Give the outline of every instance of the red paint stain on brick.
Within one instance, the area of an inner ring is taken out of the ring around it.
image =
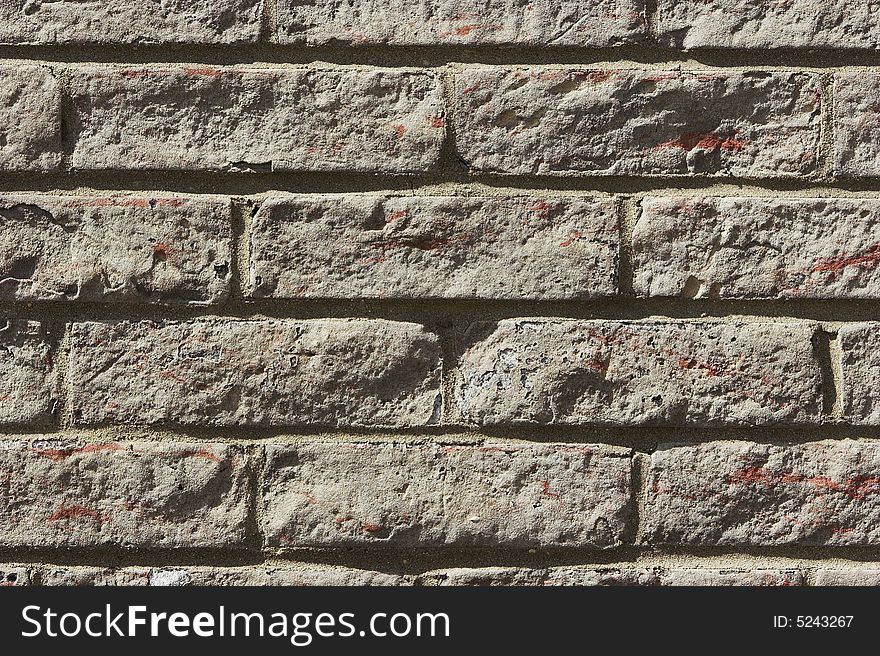
[[[462,95],[468,95],[479,89],[481,85],[480,83],[477,83],[473,85],[466,88],[462,90]]]
[[[762,467],[746,467],[727,476],[726,481],[732,484],[751,483],[771,487],[781,484],[806,483],[820,489],[843,495],[855,501],[863,501],[871,495],[880,493],[880,477],[864,475],[858,475],[839,483],[825,476],[816,476],[808,477],[793,472],[777,473]]]
[[[841,273],[844,268],[855,266],[859,266],[869,268],[873,268],[880,260],[880,244],[876,244],[861,253],[833,258],[824,258],[810,271],[814,273],[827,272],[837,274]]]
[[[705,372],[707,376],[716,377],[721,375],[722,371],[708,363],[698,361],[690,357],[682,356],[678,358],[678,367],[685,369],[698,369]]]
[[[549,498],[555,499],[559,499],[559,495],[555,493],[551,492],[551,487],[549,481],[542,480],[538,482],[540,482],[542,486],[542,495]]]
[[[560,247],[566,248],[570,246],[579,239],[583,237],[583,233],[579,231],[574,231],[562,242],[560,243]]]
[[[363,530],[370,533],[376,533],[382,530],[382,526],[373,523],[363,522],[362,525]]]
[[[184,451],[181,455],[184,457],[191,457],[202,458],[210,460],[219,463],[223,461],[223,459],[215,454],[205,449],[199,449],[197,450],[192,450]]]
[[[185,68],[184,71],[186,75],[193,76],[204,76],[208,77],[217,78],[221,77],[223,73],[222,71],[214,68]]]
[[[153,253],[163,261],[167,259],[169,255],[173,252],[173,248],[167,244],[163,243],[157,243],[152,246]]]
[[[395,135],[399,138],[403,138],[407,132],[407,128],[403,125],[395,125],[394,128]]]
[[[75,519],[87,517],[102,522],[104,521],[104,516],[101,512],[75,504],[69,506],[62,503],[59,507],[48,519],[49,522],[53,522],[68,519]]]
[[[736,139],[733,134],[720,134],[700,132],[689,132],[681,135],[679,138],[658,144],[653,148],[657,149],[678,148],[688,151],[698,148],[714,152],[718,150],[733,152],[739,151],[748,144],[748,141]]]
[[[124,446],[114,443],[102,444],[88,445],[81,447],[66,449],[34,449],[33,451],[37,456],[46,457],[54,461],[61,461],[76,454],[89,453],[103,451],[117,451],[124,450]]]
[[[405,218],[409,216],[410,212],[407,208],[407,210],[401,210],[392,212],[387,215],[385,219],[386,223],[391,223]]]
[[[430,123],[431,127],[436,128],[441,128],[445,127],[445,122],[444,118],[440,117],[432,117]]]

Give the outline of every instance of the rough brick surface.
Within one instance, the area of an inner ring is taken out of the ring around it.
[[[689,322],[633,322],[513,319],[491,324],[474,324],[464,340],[469,346],[460,359],[456,398],[465,422],[482,425],[522,423],[636,425],[640,424],[695,425],[746,425],[811,422],[819,420],[820,371],[810,344],[814,326],[795,323]]]
[[[642,212],[633,234],[634,287],[637,294],[645,296],[679,296],[693,298],[880,298],[880,202],[876,199],[826,199],[648,197],[642,201]]]
[[[873,545],[880,543],[880,507],[876,502],[876,494],[880,489],[880,442],[841,440],[792,445],[775,445],[744,442],[710,442],[694,446],[662,448],[652,455],[647,487],[645,536],[649,543],[676,545],[734,545],[757,546],[792,545]]]
[[[37,573],[39,585],[46,586],[72,586],[76,587],[95,586],[133,586],[142,587],[150,585],[150,569],[136,567],[117,569],[91,566],[85,567],[58,567],[46,566],[37,569]]]
[[[267,200],[252,222],[250,269],[251,283],[255,296],[287,298],[356,297],[385,298],[502,298],[551,299],[608,296],[616,294],[619,239],[617,210],[614,202],[557,197],[480,198],[454,197],[305,196]]]
[[[462,156],[473,169],[513,174],[570,175],[588,173],[603,175],[704,174],[749,177],[787,177],[808,175],[816,171],[819,145],[821,93],[818,76],[810,73],[725,72],[695,73],[634,70],[560,70],[544,68],[469,67],[456,73],[454,87],[457,146]]]
[[[41,0],[7,0],[0,8],[0,44],[103,43],[226,43],[257,40],[259,32],[263,0],[224,0],[218,3],[207,0],[104,0],[100,2]]]
[[[399,586],[411,584],[406,577],[378,572],[340,567],[329,567],[311,565],[296,567],[220,568],[189,568],[173,570],[154,570],[150,577],[150,585],[235,586]]]
[[[679,48],[743,48],[756,49],[779,48],[879,48],[880,44],[877,34],[880,29],[880,4],[876,0],[854,3],[847,0],[787,0],[780,2],[769,2],[765,0],[659,0],[658,34],[661,44]]]
[[[170,197],[98,197],[4,196],[0,197],[0,299],[19,301],[98,301],[208,303],[220,301],[228,294],[231,262],[231,219],[229,201],[207,201]]]
[[[462,568],[430,572],[420,577],[423,583],[429,585],[462,586],[736,586],[785,586],[802,584],[803,576],[799,570],[749,569],[695,569],[635,568],[630,569],[610,568],[565,567],[531,569],[521,568],[490,567],[474,569]]]
[[[880,585],[880,569],[821,569],[816,572],[815,583],[818,586],[876,586]]]
[[[0,65],[0,171],[33,170],[55,170],[61,162],[61,96],[58,82],[47,67],[19,65]]]
[[[555,445],[537,446],[456,446],[388,444],[342,444],[337,442],[268,447],[262,519],[267,544],[276,547],[340,546],[351,545],[485,546],[546,547],[614,547],[623,542],[631,514],[631,460],[622,453],[607,453],[594,446]]]
[[[19,320],[1,320],[0,325],[0,424],[46,424],[51,420],[58,407],[58,384],[54,353],[59,336],[57,331],[45,324]]]
[[[850,177],[873,177],[880,176],[880,114],[880,108],[874,99],[880,94],[880,75],[870,72],[839,72],[835,74],[834,85],[834,172],[838,175]]]
[[[0,451],[0,547],[88,547],[102,545],[161,548],[241,546],[248,537],[249,494],[248,471],[243,448],[223,445],[132,443],[111,443],[80,445],[45,443],[3,442]]]
[[[283,43],[304,43],[321,45],[340,42],[356,45],[388,44],[401,45],[473,44],[478,45],[585,46],[602,47],[642,40],[648,33],[643,0],[536,0],[527,4],[516,0],[490,0],[477,4],[461,0],[356,0],[345,3],[327,0],[304,3],[299,0],[280,0],[278,4],[278,38]]]
[[[841,352],[840,365],[842,376],[841,384],[843,401],[843,414],[848,422],[857,424],[880,425],[880,396],[877,392],[877,385],[880,380],[880,323],[859,323],[845,325],[839,329],[839,336]]]
[[[360,320],[316,320],[312,321],[221,321],[82,323],[73,325],[70,373],[74,421],[80,424],[103,423],[146,424],[170,423],[204,425],[328,425],[379,427],[425,426],[439,421],[440,351],[437,338],[418,324]]]
[[[4,587],[27,586],[32,584],[32,578],[31,569],[26,566],[8,565],[0,565],[0,587]]]
[[[193,169],[235,171],[262,171],[279,170],[330,171],[347,170],[394,173],[423,172],[436,162],[445,133],[443,99],[438,78],[432,73],[391,70],[278,68],[262,69],[195,67],[115,67],[82,67],[72,71],[73,117],[77,140],[70,159],[74,169]]]

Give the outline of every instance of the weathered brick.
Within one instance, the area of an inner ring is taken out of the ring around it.
[[[877,35],[880,25],[877,0],[855,3],[845,0],[786,0],[782,2],[769,2],[765,0],[659,0],[658,38],[662,44],[680,48],[752,48],[756,49],[779,48],[879,48],[880,44]]]
[[[432,571],[420,577],[422,584],[452,586],[732,586],[736,585],[755,586],[778,586],[801,585],[804,580],[799,570],[743,569],[669,569],[657,567],[651,568],[614,568],[562,567],[533,569],[509,567],[469,568]]]
[[[82,67],[70,71],[76,144],[70,160],[76,169],[190,169],[236,171],[333,171],[344,170],[393,173],[422,172],[435,164],[445,134],[443,100],[439,80],[433,73],[391,70],[288,68],[132,67]]]
[[[509,319],[494,324],[476,323],[465,335],[462,346],[469,346],[460,358],[456,400],[466,423],[482,425],[524,423],[633,425],[644,424],[683,425],[745,425],[818,422],[820,414],[820,370],[811,345],[813,325],[788,323],[693,321],[656,321],[630,322],[526,319]]]
[[[559,197],[474,198],[468,197],[303,196],[267,200],[252,221],[250,275],[254,295],[287,298],[303,297],[440,298],[509,298],[544,299],[579,298],[614,295],[617,289],[618,213],[614,201]]]
[[[241,546],[248,537],[249,515],[248,468],[242,448],[225,445],[133,443],[113,443],[73,445],[50,442],[4,442],[0,452],[0,547],[91,547],[104,545],[159,548],[209,547],[213,548]]]
[[[206,0],[141,0],[135,3],[128,0],[104,0],[100,2],[71,2],[48,0],[8,0],[0,6],[0,44],[113,43],[145,44],[150,43],[228,43],[246,41],[256,41],[259,36],[263,0],[225,0],[219,3]]]
[[[456,143],[463,158],[476,170],[516,174],[574,175],[581,174],[610,175],[704,174],[746,177],[799,177],[816,172],[820,133],[821,90],[818,75],[800,72],[694,72],[643,70],[563,70],[544,68],[502,68],[481,66],[457,71],[454,82]]]
[[[880,381],[880,323],[865,322],[845,325],[839,329],[839,339],[841,351],[840,360],[842,396],[843,400],[843,414],[847,421],[854,424],[869,425],[880,425],[880,395],[876,384]]]
[[[876,586],[880,585],[880,569],[821,569],[816,572],[815,586]]]
[[[51,71],[46,67],[22,65],[0,65],[0,171],[31,170],[47,171],[57,169],[61,161],[61,101],[59,85]]]
[[[423,426],[439,421],[440,350],[437,337],[416,324],[362,320],[220,321],[84,323],[73,324],[70,375],[73,382],[72,401],[74,421],[79,424],[96,423],[222,425],[306,425],[392,427]]]
[[[661,448],[652,455],[648,480],[645,512],[647,541],[654,544],[708,546],[732,545],[759,546],[787,545],[880,545],[880,505],[875,500],[880,487],[880,443],[840,440],[791,445],[776,445],[747,442],[710,442],[694,446]]]
[[[880,298],[880,244],[880,202],[875,199],[812,198],[808,199],[648,197],[642,201],[642,212],[633,233],[634,286],[636,293],[643,296],[682,296],[690,298]]]
[[[45,566],[39,568],[39,584],[45,586],[72,586],[76,587],[93,586],[136,586],[141,587],[150,585],[150,568],[121,568],[119,569],[89,566],[79,567],[61,567]]]
[[[281,0],[278,4],[278,38],[283,43],[304,43],[322,45],[340,42],[355,45],[383,44],[412,45],[466,44],[473,45],[586,46],[604,47],[640,41],[647,35],[647,25],[643,0],[538,0],[527,3],[511,0],[489,0],[476,4],[459,0],[357,0],[341,3],[331,0],[319,0],[307,3],[296,0]]]
[[[12,301],[96,301],[209,303],[221,301],[228,294],[231,259],[231,217],[229,201],[209,201],[171,197],[105,197],[17,196],[2,195],[0,199],[0,299]]]
[[[264,567],[190,568],[171,570],[154,570],[150,577],[150,585],[235,586],[400,586],[411,584],[406,577],[378,572],[340,567],[333,567],[313,565],[304,565],[295,567]]]
[[[623,543],[631,515],[631,460],[620,452],[607,452],[596,446],[551,445],[533,446],[446,446],[423,444],[379,444],[330,442],[268,447],[264,487],[262,523],[269,547],[300,547],[384,544],[420,546],[456,545],[526,547],[612,547]]]
[[[0,321],[0,411],[0,424],[47,424],[52,420],[58,404],[58,382],[53,353],[59,338],[58,332],[39,322],[16,320]]]
[[[874,100],[880,92],[880,74],[860,71],[836,73],[834,83],[834,171],[837,175],[849,177],[873,177],[880,176],[880,106]]]

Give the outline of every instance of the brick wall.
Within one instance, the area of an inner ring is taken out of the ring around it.
[[[13,0],[0,7],[0,421],[0,581],[10,584],[678,585],[879,583],[880,574],[880,5],[875,1],[643,0],[418,0],[192,0],[84,3]]]

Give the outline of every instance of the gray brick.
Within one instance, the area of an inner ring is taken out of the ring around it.
[[[137,567],[125,568],[118,569],[92,566],[75,567],[66,567],[44,566],[39,568],[39,584],[45,586],[83,587],[102,586],[132,586],[143,587],[150,585],[150,569]]]
[[[840,360],[843,413],[849,423],[864,425],[880,425],[880,396],[877,385],[880,380],[880,322],[866,322],[845,325],[839,329],[839,338],[841,351]]]
[[[59,332],[42,323],[19,320],[0,320],[0,399],[0,424],[30,424],[45,425],[51,421],[57,408],[59,390],[53,352],[58,342]]]
[[[455,395],[465,422],[481,425],[539,424],[670,425],[756,425],[776,423],[809,423],[819,421],[820,371],[810,343],[814,327],[806,324],[753,322],[665,321],[628,322],[527,319],[509,319],[493,324],[475,323],[463,340],[467,349],[461,357]]]
[[[876,586],[880,585],[880,569],[859,568],[859,569],[819,569],[816,574],[815,585],[820,586]]]
[[[285,567],[278,566],[268,567],[190,568],[170,570],[155,570],[151,573],[150,584],[154,586],[163,585],[219,586],[354,586],[401,586],[411,584],[406,577],[378,572],[341,567],[334,567],[314,565]]]
[[[775,177],[801,177],[816,172],[819,145],[821,93],[818,75],[810,73],[728,72],[692,72],[644,70],[561,70],[545,68],[503,68],[482,66],[465,68],[454,75],[455,127],[458,149],[464,159],[474,170],[526,175],[644,175],[703,174],[752,178]]]
[[[231,219],[229,202],[169,197],[71,197],[30,195],[13,196],[0,196],[0,299],[11,301],[81,301],[210,303],[222,300],[228,295],[231,260]]]
[[[880,45],[877,34],[880,29],[880,4],[875,0],[857,3],[846,0],[787,0],[780,2],[769,2],[765,0],[659,0],[658,38],[662,44],[680,48],[740,48],[747,49],[790,48],[846,48],[877,49]]]
[[[631,514],[631,460],[620,453],[602,451],[600,447],[555,445],[533,446],[447,446],[420,444],[380,444],[327,442],[268,447],[262,514],[263,529],[269,547],[337,547],[351,545],[465,546],[552,547],[615,547],[623,542]]]
[[[880,247],[877,242],[880,231],[880,202],[876,199],[812,198],[808,199],[648,197],[642,201],[642,213],[634,229],[633,248],[635,292],[643,296],[682,296],[690,298],[880,298]]]
[[[617,568],[561,567],[532,569],[511,567],[470,568],[442,570],[427,573],[420,578],[425,585],[462,586],[733,586],[737,585],[754,586],[778,586],[801,585],[804,580],[799,570],[750,569],[646,568]]]
[[[848,177],[880,177],[880,108],[874,100],[880,92],[880,74],[860,71],[836,73],[834,83],[834,172],[838,175]]]
[[[152,43],[227,43],[257,40],[260,31],[263,0],[224,0],[218,3],[207,0],[104,0],[97,2],[42,0],[7,0],[0,8],[0,44],[121,43],[142,45]]]
[[[607,47],[642,40],[648,32],[643,0],[536,0],[527,4],[516,0],[489,0],[478,4],[461,0],[353,0],[346,3],[324,0],[304,3],[298,0],[281,0],[278,4],[278,38],[283,43],[333,44],[340,42],[353,45],[391,44],[396,45],[438,45],[455,44],[478,45],[577,46]]]
[[[647,487],[645,536],[653,544],[703,546],[753,546],[798,545],[864,546],[880,544],[880,506],[877,502],[880,480],[876,474],[880,465],[880,448],[877,443],[840,440],[791,445],[775,445],[746,442],[710,442],[694,446],[661,448],[652,455]]]
[[[59,85],[49,68],[17,64],[0,66],[0,171],[49,171],[57,169],[61,162],[61,101]]]
[[[1,490],[0,501],[0,547],[91,547],[105,545],[158,548],[212,547],[240,547],[248,537],[249,495],[248,470],[243,449],[225,445],[131,443],[72,445],[49,442],[38,443],[5,442],[0,449]]]
[[[75,423],[170,424],[227,426],[260,425],[309,425],[387,427],[422,426],[438,422],[440,358],[439,340],[420,325],[385,321],[384,320],[222,321],[83,323],[73,324],[71,368],[73,414]]]
[[[252,221],[250,277],[255,296],[286,298],[506,298],[543,299],[584,298],[614,295],[617,289],[618,219],[615,201],[557,197],[476,198],[468,197],[303,196],[267,200]]]
[[[73,117],[77,138],[71,159],[74,169],[128,169],[254,171],[356,171],[395,173],[422,172],[435,164],[445,134],[443,100],[439,81],[433,73],[389,70],[289,68],[139,67],[131,68],[103,66],[72,69]]]

